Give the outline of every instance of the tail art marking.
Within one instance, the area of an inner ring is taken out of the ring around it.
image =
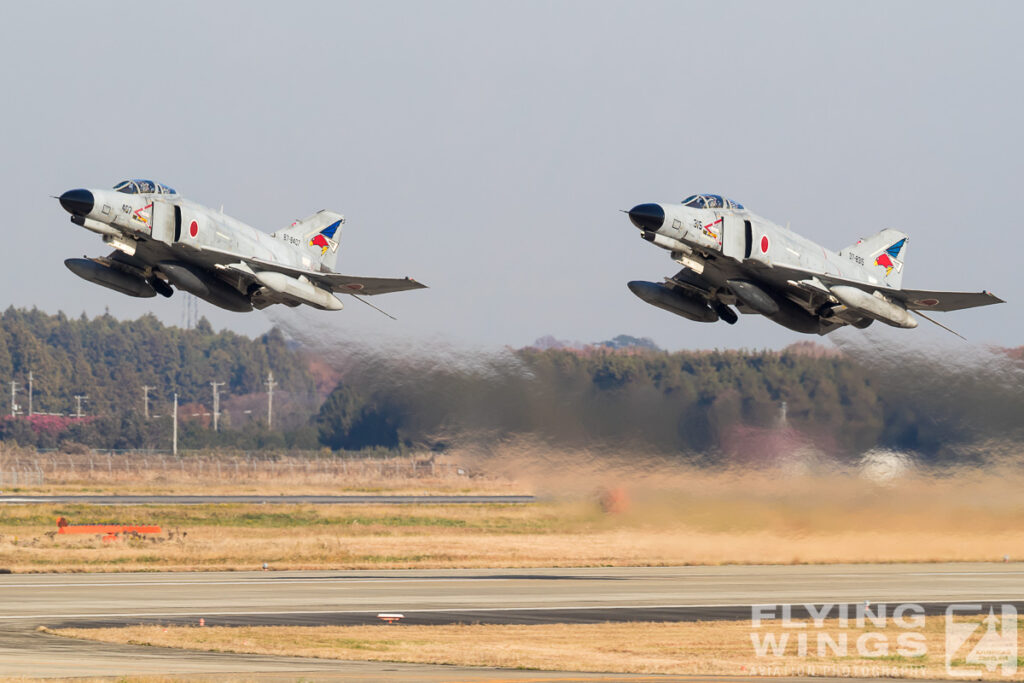
[[[887,276],[891,273],[894,268],[901,273],[903,263],[898,258],[907,238],[903,238],[881,252],[876,258],[874,262],[875,265],[885,267]]]
[[[320,247],[322,255],[326,254],[329,248],[333,253],[338,247],[338,242],[333,239],[342,220],[338,220],[314,235],[309,241],[309,246],[313,246]]]

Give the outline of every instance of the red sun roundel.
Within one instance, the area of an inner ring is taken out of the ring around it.
[[[189,233],[191,237],[195,238],[198,233],[198,225],[197,221],[193,220],[190,224],[189,229]]]
[[[763,254],[768,252],[769,246],[769,240],[766,235],[761,237],[760,244],[760,248]]]

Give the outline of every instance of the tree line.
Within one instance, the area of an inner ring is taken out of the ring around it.
[[[523,349],[481,371],[391,360],[350,373],[326,399],[317,418],[320,442],[335,448],[405,445],[441,449],[461,440],[485,445],[525,433],[552,445],[664,454],[703,463],[750,462],[752,458],[786,455],[769,451],[808,445],[834,458],[853,460],[876,446],[911,452],[928,462],[958,464],[980,459],[978,445],[989,444],[993,453],[1024,437],[1024,367],[1019,350],[982,349],[972,354],[937,352],[927,355],[909,346],[882,353],[872,345],[822,353],[823,348],[798,344],[784,351],[715,350],[701,351]]]
[[[99,448],[169,448],[171,396],[176,392],[185,411],[178,437],[182,448],[443,450],[465,442],[484,447],[524,434],[555,446],[644,451],[713,464],[725,461],[781,433],[792,434],[842,459],[879,446],[912,451],[933,462],[957,462],[977,456],[972,446],[987,441],[1011,442],[1024,436],[1024,354],[1019,350],[986,349],[925,354],[913,348],[844,347],[841,353],[818,346],[797,345],[782,351],[723,350],[665,352],[643,343],[578,348],[529,348],[471,355],[456,362],[427,356],[387,353],[355,356],[336,370],[342,381],[317,389],[316,367],[323,355],[289,342],[277,328],[254,339],[227,331],[215,332],[205,319],[193,330],[164,325],[150,314],[127,322],[105,315],[90,319],[9,307],[0,318],[0,439],[50,449],[69,442]],[[232,408],[216,433],[210,425],[211,381],[221,382]],[[265,378],[272,370],[278,386],[273,430],[264,423]],[[28,371],[33,372],[33,417],[26,417]],[[84,419],[73,418],[76,395],[87,396]],[[11,418],[10,381],[17,382],[18,416]],[[143,386],[151,386],[151,419],[144,416]]]
[[[0,404],[5,417],[0,422],[0,439],[44,447],[55,447],[64,440],[105,448],[167,448],[170,442],[170,413],[174,393],[181,405],[210,408],[213,381],[225,383],[220,389],[227,398],[262,392],[268,372],[273,371],[278,390],[300,395],[311,395],[315,388],[306,364],[277,329],[255,339],[227,331],[215,332],[204,318],[193,330],[164,325],[153,314],[123,322],[107,314],[92,319],[9,307],[0,317]],[[265,429],[254,419],[215,435],[207,426],[208,420],[181,421],[179,435],[186,447],[226,445],[258,447],[262,444],[286,445],[286,435]],[[317,445],[306,414],[297,434],[287,435],[312,447]],[[144,386],[150,386],[149,407],[153,419],[145,419]],[[28,415],[29,372],[32,377],[32,416]],[[74,419],[80,400],[85,419]],[[11,382],[15,382],[14,401],[17,411],[12,406]]]

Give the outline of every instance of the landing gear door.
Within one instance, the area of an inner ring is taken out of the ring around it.
[[[725,214],[721,226],[722,251],[724,256],[741,261],[745,258],[745,230],[744,221],[740,218],[736,216]]]
[[[180,207],[159,199],[154,199],[152,211],[152,238],[167,244],[173,244],[176,239],[176,235],[180,233]]]

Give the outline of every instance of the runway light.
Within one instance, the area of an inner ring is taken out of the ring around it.
[[[387,622],[389,624],[396,622],[404,618],[404,615],[399,613],[380,613],[376,616],[383,621]]]
[[[199,625],[202,626],[200,627],[205,626],[205,620],[204,618],[200,618],[199,621]]]

